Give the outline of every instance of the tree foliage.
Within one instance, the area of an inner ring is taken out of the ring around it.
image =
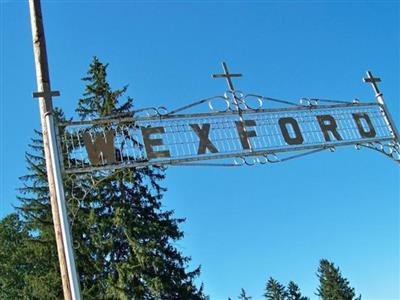
[[[265,299],[272,300],[309,300],[309,298],[302,295],[298,286],[295,282],[291,281],[289,283],[287,287],[280,283],[276,280],[274,278],[270,277],[266,284],[265,292],[264,295]]]
[[[265,299],[270,300],[285,300],[287,294],[286,291],[285,286],[280,283],[276,280],[274,278],[270,277],[266,284],[265,292],[264,295]]]
[[[309,298],[302,295],[298,286],[295,282],[291,281],[290,281],[287,287],[287,291],[286,300],[309,300]]]
[[[161,202],[165,189],[159,184],[164,178],[163,168],[145,167],[108,174],[97,172],[89,176],[67,177],[64,181],[66,199],[68,203],[76,258],[83,299],[206,299],[202,286],[198,288],[194,282],[201,272],[199,267],[191,271],[187,270],[190,258],[183,255],[174,244],[184,237],[179,225],[185,220],[173,217],[173,211],[163,210]],[[47,180],[43,144],[41,132],[35,130],[26,156],[27,174],[21,177],[22,186],[19,190],[19,206],[15,212],[0,220],[0,299],[63,299]],[[85,92],[79,101],[76,111],[82,120],[129,114],[133,107],[133,98],[127,97],[123,101],[128,86],[112,91],[107,79],[107,66],[94,57],[87,74],[83,79],[86,84]],[[361,296],[355,299],[355,290],[332,262],[322,258],[317,273],[319,284],[316,295],[325,300],[360,300]],[[266,284],[264,298],[270,300],[308,300],[292,280],[287,287],[270,277]],[[246,300],[253,299],[242,289],[238,299]],[[57,110],[57,120],[65,120],[63,113]]]
[[[324,300],[353,300],[355,296],[355,290],[350,285],[349,281],[345,278],[342,275],[339,268],[332,263],[325,259],[321,259],[317,274],[320,283],[316,294]]]
[[[201,287],[196,287],[194,281],[200,274],[200,267],[190,271],[186,271],[190,258],[183,255],[174,243],[184,237],[178,226],[185,220],[173,217],[173,211],[163,211],[161,201],[165,189],[159,184],[164,178],[163,170],[155,167],[125,170],[105,177],[103,173],[95,173],[90,176],[70,177],[64,179],[65,193],[69,208],[77,265],[83,299],[206,299]],[[0,299],[62,299],[61,284],[49,198],[41,133],[36,131],[30,147],[30,152],[26,154],[28,174],[22,177],[23,186],[20,190],[20,206],[17,214],[12,214],[1,221],[0,228],[1,241],[0,246]],[[128,97],[121,103],[127,88],[112,90],[107,80],[107,66],[94,57],[85,79],[86,89],[76,111],[82,120],[129,113],[134,101]],[[61,112],[57,118],[65,119]]]
[[[58,265],[53,263],[57,258],[57,254],[55,249],[51,244],[44,242],[47,238],[45,233],[43,238],[31,233],[26,225],[20,218],[18,214],[13,213],[1,220],[0,225],[0,299],[43,299],[43,295],[48,295],[47,299],[57,299],[61,298],[60,289],[61,283],[58,273]]]
[[[242,287],[241,292],[238,298],[238,299],[243,300],[251,300],[252,298],[252,297],[247,295],[245,290],[244,290]]]

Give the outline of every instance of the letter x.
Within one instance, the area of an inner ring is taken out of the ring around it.
[[[210,125],[209,123],[205,123],[201,128],[200,125],[196,124],[190,124],[191,127],[196,133],[200,139],[198,151],[198,154],[205,154],[207,149],[212,153],[218,153],[218,151],[209,138]]]

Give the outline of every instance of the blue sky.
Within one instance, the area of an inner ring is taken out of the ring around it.
[[[387,104],[396,122],[400,127],[399,96],[400,5],[398,1],[315,1],[189,2],[79,1],[43,1],[43,8],[52,86],[61,92],[61,97],[55,98],[55,105],[62,107],[68,116],[75,117],[74,108],[84,89],[83,78],[93,55],[109,63],[109,78],[114,89],[129,83],[128,94],[134,98],[136,107],[164,105],[171,109],[206,97],[222,94],[226,89],[225,81],[210,78],[211,73],[221,72],[220,61],[227,61],[232,72],[241,72],[244,76],[234,82],[239,90],[273,97],[296,100],[303,97],[374,100],[371,88],[360,80],[369,68],[383,80],[381,87]],[[350,147],[280,164],[239,168],[169,167],[164,185],[168,188],[163,201],[166,209],[175,209],[176,216],[188,218],[183,227],[186,236],[177,246],[187,255],[192,256],[192,266],[202,265],[201,281],[212,299],[236,298],[243,286],[255,299],[261,299],[266,279],[271,276],[284,283],[294,279],[305,294],[314,299],[318,283],[315,274],[319,259],[326,258],[336,263],[364,299],[399,299],[399,233],[399,166],[384,156],[368,150],[357,151]],[[1,152],[0,218],[13,211],[12,205],[16,205],[16,188],[20,186],[18,176],[25,174],[24,155],[34,128],[40,128],[37,100],[30,98],[36,87],[28,6],[27,1],[1,1],[1,123],[0,130]]]

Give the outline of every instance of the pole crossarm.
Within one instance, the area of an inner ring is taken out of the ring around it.
[[[32,95],[35,98],[44,97],[42,98],[48,99],[52,97],[59,96],[60,96],[60,92],[59,91],[55,91],[45,90],[47,91],[37,92],[33,92]]]
[[[52,101],[52,97],[60,96],[60,92],[58,91],[51,91],[50,87],[49,89],[49,83],[48,85],[47,83],[43,85],[44,89],[42,91],[34,92],[32,93],[32,97],[35,98],[43,98],[44,100],[45,107],[44,108],[46,114],[51,114],[53,109]]]

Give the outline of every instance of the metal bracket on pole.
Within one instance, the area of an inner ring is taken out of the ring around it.
[[[58,91],[51,91],[51,90],[48,83],[47,85],[45,82],[43,91],[33,92],[32,94],[33,98],[42,98],[44,99],[45,109],[45,114],[51,114],[53,110],[52,99],[52,97],[59,96],[60,96],[60,92]]]
[[[45,97],[43,98],[48,98],[48,96],[60,96],[60,92],[58,91],[43,91],[41,92],[33,92],[32,94],[34,98]]]

